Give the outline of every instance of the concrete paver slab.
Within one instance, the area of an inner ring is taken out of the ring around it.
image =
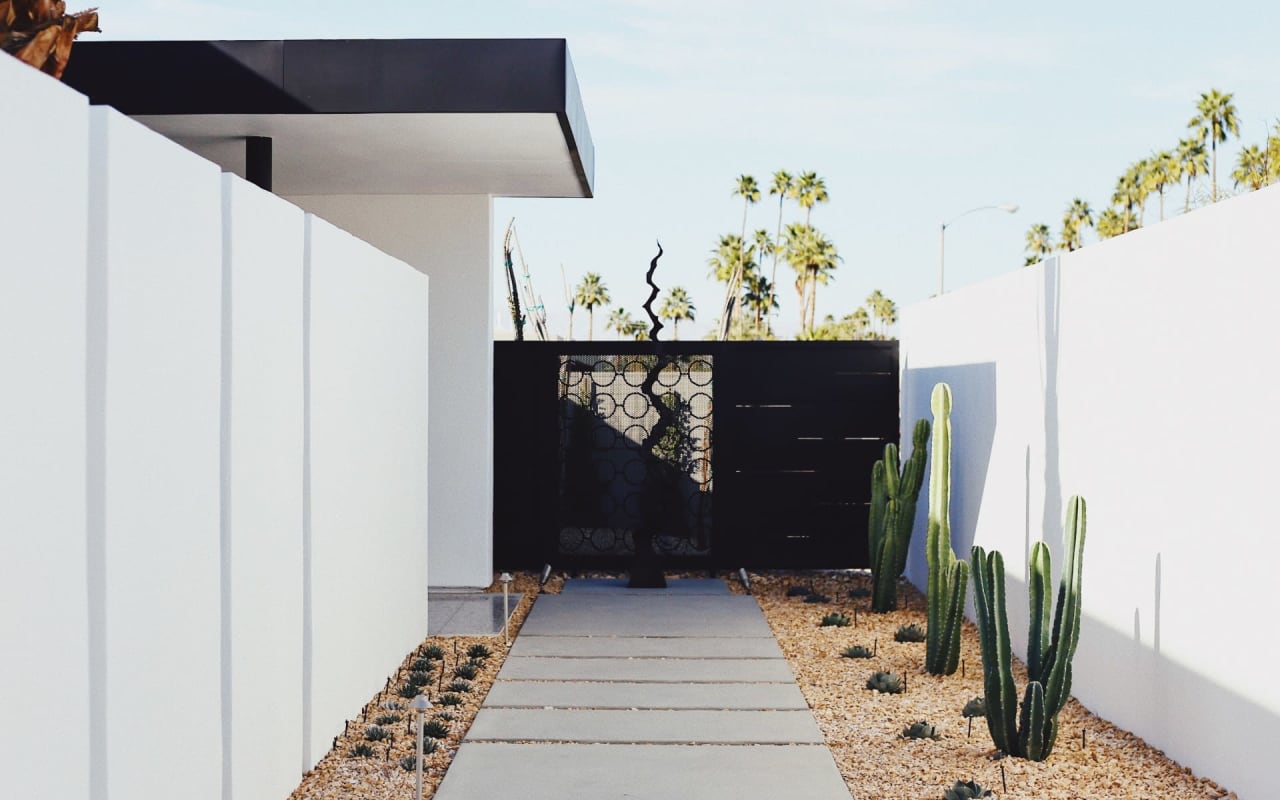
[[[538,636],[522,631],[510,650],[510,656],[605,657],[643,657],[720,659],[731,658],[784,658],[782,652],[774,639],[757,637],[708,639],[675,637],[569,636]]]
[[[586,593],[595,594],[627,594],[645,596],[695,595],[702,596],[730,596],[731,592],[723,580],[713,579],[669,579],[667,588],[657,589],[627,589],[627,579],[573,579],[566,581],[562,589],[562,594],[574,595]]]
[[[691,797],[700,800],[780,800],[787,797],[808,800],[849,800],[850,795],[826,747],[804,746],[776,747],[667,746],[570,744],[566,745],[531,744],[527,745],[464,743],[436,794],[436,800],[475,800],[511,797],[526,800],[672,800]]]
[[[484,704],[486,708],[524,707],[531,708],[670,709],[807,710],[807,703],[795,683],[750,683],[690,684],[618,683],[517,681],[497,681],[489,691]]]
[[[733,637],[772,637],[772,633],[754,598],[739,595],[698,597],[676,596],[639,596],[602,593],[598,595],[544,595],[539,597],[522,628],[522,635],[597,636],[694,636],[706,638]]]
[[[722,682],[727,683],[777,682],[793,683],[795,679],[787,662],[782,659],[721,659],[713,660],[521,657],[509,656],[498,674],[498,681],[531,680],[655,682],[694,683]]]
[[[463,741],[527,741],[592,743],[613,742],[619,743],[726,744],[822,744],[824,740],[809,710],[745,711],[703,711],[512,709],[482,707]]]
[[[501,633],[503,626],[503,598],[501,594],[489,593],[428,593],[428,636],[489,635]],[[509,598],[509,610],[514,612],[521,598],[521,594],[511,594]]]

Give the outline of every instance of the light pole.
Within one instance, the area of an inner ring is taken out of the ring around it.
[[[499,578],[503,585],[504,615],[503,622],[504,644],[510,648],[509,625],[509,590],[513,577],[509,572],[503,572]]]
[[[431,701],[424,695],[419,694],[411,701],[410,708],[416,712],[417,722],[417,753],[416,776],[416,800],[422,800],[423,794],[423,769],[424,733],[423,728],[424,724],[424,713],[431,708]]]
[[[1000,205],[989,205],[972,208],[955,217],[947,222],[943,222],[940,227],[939,287],[938,294],[944,294],[945,234],[947,227],[966,215],[985,210],[1001,210],[1011,214],[1016,212],[1019,207],[1015,204],[1004,204]]]

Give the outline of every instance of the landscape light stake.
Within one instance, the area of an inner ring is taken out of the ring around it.
[[[429,700],[425,695],[418,694],[411,703],[411,708],[416,712],[417,722],[417,750],[416,779],[416,800],[422,800],[423,794],[423,757],[424,745],[423,736],[424,712],[432,706]]]
[[[504,612],[503,625],[504,641],[506,646],[510,648],[509,623],[509,590],[513,577],[509,572],[503,572],[498,579],[503,583],[503,590]]]
[[[968,727],[967,738],[971,738],[972,732],[973,717],[968,717]]]
[[[1081,746],[1083,752],[1087,747],[1087,729],[1082,728],[1081,733]]]
[[[1007,794],[1008,792],[1006,776],[1004,766],[1000,765],[1001,780],[1002,784],[1002,788],[1003,792]]]

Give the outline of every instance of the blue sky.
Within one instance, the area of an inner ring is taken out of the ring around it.
[[[505,323],[498,240],[513,215],[535,286],[547,302],[553,333],[567,330],[559,266],[575,281],[588,271],[600,272],[616,304],[639,316],[647,290],[642,278],[659,238],[666,251],[656,279],[661,286],[685,285],[699,310],[696,324],[682,326],[683,339],[709,331],[723,290],[708,279],[706,261],[720,234],[739,230],[742,202],[731,195],[736,177],[745,171],[766,186],[776,169],[813,170],[825,178],[832,200],[813,212],[813,224],[833,238],[844,260],[818,298],[818,314],[846,315],[878,288],[903,307],[936,292],[939,224],[975,206],[1016,202],[1018,213],[982,212],[965,217],[947,230],[947,288],[968,285],[1022,266],[1024,232],[1035,221],[1057,228],[1068,201],[1080,195],[1098,210],[1107,205],[1116,178],[1128,164],[1183,138],[1199,94],[1211,88],[1234,92],[1243,134],[1219,152],[1219,184],[1227,184],[1239,144],[1260,143],[1280,115],[1280,4],[1269,2],[1081,2],[1069,3],[816,0],[793,5],[755,0],[536,0],[528,2],[245,2],[238,0],[103,0],[102,21],[108,38],[562,37],[568,39],[597,152],[595,199],[495,200],[495,322]],[[789,336],[798,328],[796,295],[780,268],[778,329]],[[777,208],[766,195],[750,212],[749,227],[775,228]],[[1171,214],[1181,210],[1183,188],[1166,201]],[[597,338],[613,338],[599,330],[607,313],[596,311]],[[1145,213],[1148,225],[1157,221],[1154,197]],[[587,321],[580,311],[574,329],[581,336]]]

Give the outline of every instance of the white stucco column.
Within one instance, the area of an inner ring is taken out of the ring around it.
[[[486,587],[492,580],[492,456],[492,321],[491,317],[492,235],[492,201],[488,195],[312,195],[288,199],[422,271],[431,278],[429,321],[429,560],[427,581],[434,587]]]

